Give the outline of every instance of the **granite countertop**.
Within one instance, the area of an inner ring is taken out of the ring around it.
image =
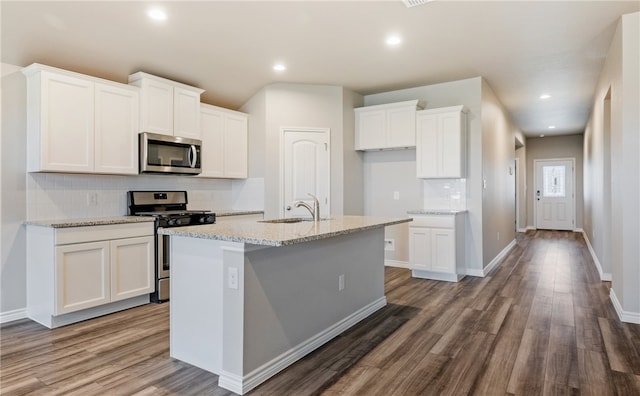
[[[63,228],[80,227],[104,225],[117,224],[137,223],[144,222],[153,222],[155,218],[142,216],[116,216],[112,217],[84,218],[51,220],[31,221],[25,221],[24,224],[29,225],[40,226],[54,228]]]
[[[210,210],[216,214],[216,217],[234,216],[247,215],[260,214],[264,214],[264,210]]]
[[[304,221],[293,223],[272,223],[258,222],[227,223],[159,229],[159,234],[235,242],[269,246],[284,246],[354,233],[371,229],[413,221],[409,218],[392,218],[361,216],[337,216],[317,222],[309,221]]]
[[[430,215],[454,215],[467,212],[467,210],[456,210],[436,209],[414,209],[416,210],[411,210],[407,211],[407,214]]]

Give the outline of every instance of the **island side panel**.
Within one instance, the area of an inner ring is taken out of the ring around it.
[[[289,356],[290,360],[299,359],[301,353],[306,353],[304,346],[340,322],[369,306],[377,310],[386,303],[384,295],[384,227],[365,231],[282,247],[246,252],[244,275],[244,378],[254,385],[264,380],[266,375],[273,375],[271,366],[277,366],[277,360],[283,360],[283,356]],[[339,275],[344,275],[344,290],[339,290]]]
[[[171,264],[170,291],[171,295],[170,330],[170,356],[220,375],[222,367],[222,329],[223,307],[223,246],[231,244],[212,240],[171,236]]]

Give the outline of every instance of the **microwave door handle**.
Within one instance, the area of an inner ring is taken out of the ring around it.
[[[197,161],[197,151],[195,146],[193,145],[190,146],[190,147],[188,159],[189,159],[189,163],[191,168],[195,168]]]

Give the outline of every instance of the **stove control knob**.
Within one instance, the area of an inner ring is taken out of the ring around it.
[[[206,218],[206,222],[209,223],[214,223],[215,219],[216,218],[212,215],[208,215]]]
[[[176,222],[177,225],[181,225],[182,224],[182,220],[181,219],[177,219]]]
[[[170,219],[169,221],[168,219],[168,225],[172,226],[173,225],[175,224],[175,220],[174,219]]]
[[[200,217],[199,220],[200,223],[205,223],[207,219],[206,217]]]

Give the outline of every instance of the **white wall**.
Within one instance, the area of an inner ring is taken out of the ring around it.
[[[616,308],[622,320],[640,323],[640,263],[638,259],[640,255],[640,163],[637,156],[640,151],[639,132],[640,126],[640,12],[623,16],[618,26],[597,85],[593,108],[584,136],[585,205],[584,212],[584,227],[586,235],[594,249],[597,261],[601,266],[601,274],[611,272],[612,284],[612,300],[620,303]]]
[[[534,206],[536,201],[534,195],[535,191],[535,177],[534,160],[562,158],[575,158],[575,183],[576,223],[574,228],[579,229],[583,228],[583,179],[583,135],[570,135],[564,136],[537,138],[528,138],[526,142],[527,173],[526,177],[527,181],[527,191],[529,191],[529,195],[527,202],[527,227],[535,227]]]
[[[357,192],[345,199],[345,187],[352,193],[358,186],[358,157],[344,154],[352,144],[353,121],[348,114],[345,118],[345,110],[362,99],[358,95],[347,91],[342,87],[321,85],[277,83],[265,87],[242,106],[242,110],[251,114],[249,133],[250,147],[249,156],[252,160],[249,177],[264,176],[264,202],[265,218],[275,218],[280,216],[281,197],[280,184],[282,175],[280,168],[281,142],[281,127],[294,127],[329,128],[331,132],[331,175],[330,196],[331,214],[340,215],[345,212],[345,200],[348,200],[348,209],[350,213],[358,213],[360,204]],[[347,185],[346,180],[356,183],[354,188],[352,184]],[[349,170],[344,164],[349,163]]]

